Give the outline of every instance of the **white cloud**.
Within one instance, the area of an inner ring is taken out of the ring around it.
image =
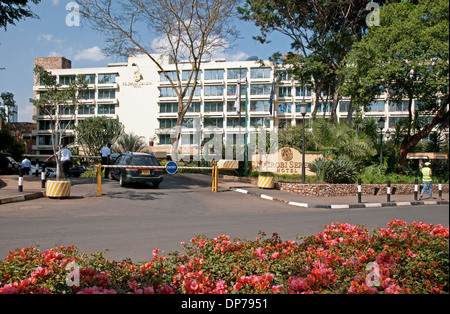
[[[58,5],[59,4],[59,0],[52,0],[53,4],[54,5]]]
[[[103,54],[101,50],[102,49],[97,46],[93,46],[95,47],[88,48],[81,51],[74,56],[74,58],[76,61],[80,60],[99,61],[106,59],[105,55]]]
[[[53,37],[52,34],[40,34],[38,38],[39,41],[43,39],[45,39],[47,41],[51,41]]]

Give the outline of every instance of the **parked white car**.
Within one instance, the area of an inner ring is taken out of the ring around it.
[[[47,178],[52,178],[56,177],[56,169],[51,167],[48,167],[45,169],[46,175]]]

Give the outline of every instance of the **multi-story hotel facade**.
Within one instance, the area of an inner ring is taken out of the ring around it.
[[[271,129],[302,124],[303,117],[300,111],[300,103],[307,102],[308,108],[305,117],[308,122],[315,105],[318,117],[329,117],[330,106],[323,103],[315,103],[315,95],[310,86],[304,86],[288,77],[287,73],[275,67],[272,62],[253,60],[228,62],[224,60],[211,60],[202,64],[197,87],[190,108],[185,117],[182,131],[190,136],[184,136],[181,144],[192,144],[193,138],[197,131],[196,121],[200,121],[201,131],[204,136],[210,133],[222,133],[225,142],[233,140],[233,136],[246,131],[250,132],[262,126]],[[35,58],[35,64],[42,66],[53,74],[62,87],[75,79],[76,75],[85,75],[89,90],[83,94],[76,112],[60,111],[62,119],[73,125],[88,117],[95,116],[104,116],[118,120],[125,126],[125,132],[143,136],[147,143],[164,146],[169,150],[177,119],[177,98],[166,77],[147,55],[129,56],[128,62],[109,64],[105,67],[93,68],[72,68],[71,61],[61,57]],[[403,103],[389,103],[384,95],[380,95],[372,103],[368,111],[362,113],[366,117],[384,118],[386,122],[383,133],[394,127],[399,120],[408,116],[408,103],[406,99]],[[50,123],[51,118],[35,110],[34,118],[38,126],[35,132],[37,156],[47,156],[52,154]],[[154,55],[168,74],[176,79],[176,68],[168,55]],[[242,110],[241,115],[235,110],[236,92],[239,79],[242,84],[241,94]],[[337,109],[338,120],[347,117],[348,101],[342,100]],[[64,144],[76,143],[76,134],[70,126],[64,135]],[[190,63],[181,63],[179,76],[186,82],[190,71]],[[36,97],[46,89],[35,82],[33,89]],[[245,95],[247,95],[247,126],[245,122]],[[272,99],[274,113],[270,112]]]

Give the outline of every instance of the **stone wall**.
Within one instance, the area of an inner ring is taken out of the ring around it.
[[[358,194],[357,184],[303,184],[283,183],[277,182],[274,188],[281,190],[308,196],[323,196],[327,197],[340,196],[354,196]],[[361,184],[361,191],[362,195],[387,195],[387,184]],[[391,195],[410,195],[414,194],[414,184],[391,184]],[[449,193],[449,184],[442,184],[443,193]],[[434,193],[438,193],[438,184],[433,184],[433,189]],[[422,185],[420,183],[419,188],[421,189]]]
[[[276,182],[274,188],[283,191],[295,193],[306,196],[330,197],[339,196],[356,196],[358,192],[358,188],[357,184],[310,184],[292,183]],[[387,184],[361,184],[361,191],[362,195],[387,195]],[[413,195],[415,186],[414,184],[391,184],[391,195]],[[258,178],[243,178],[224,175],[219,176],[224,179],[229,180],[249,183],[257,185],[258,183]],[[442,184],[443,193],[449,193],[449,184]],[[438,184],[433,184],[433,193],[438,193]],[[419,184],[419,193],[423,185]]]

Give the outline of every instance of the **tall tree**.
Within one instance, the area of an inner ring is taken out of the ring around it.
[[[359,43],[355,44],[348,56],[348,65],[357,68],[364,68],[359,79],[363,86],[380,86],[388,91],[388,101],[393,102],[399,102],[408,99],[408,116],[402,132],[403,138],[400,146],[399,165],[405,165],[407,161],[407,154],[422,138],[427,137],[434,128],[444,124],[448,129],[449,121],[449,54],[449,6],[447,0],[409,0],[389,4],[380,9],[380,25],[370,28],[368,33]],[[412,108],[414,99],[416,106]]]
[[[30,9],[28,5],[31,3],[37,4],[42,0],[0,0],[0,27],[6,30],[8,24],[14,25],[18,21],[25,18],[30,17],[36,18],[37,17]]]
[[[236,39],[238,34],[231,21],[235,15],[235,7],[238,0],[121,0],[117,1],[107,0],[79,0],[81,6],[80,10],[81,16],[90,21],[93,28],[104,34],[109,44],[104,50],[110,55],[122,55],[145,54],[155,64],[168,80],[178,99],[178,114],[175,138],[172,145],[172,156],[176,159],[184,117],[191,104],[198,81],[201,62],[209,55],[225,49]],[[176,76],[169,75],[162,66],[161,62],[152,55],[148,34],[149,30],[159,37],[159,50],[171,56],[176,69]],[[182,82],[180,71],[180,62],[187,60],[190,64],[190,73],[186,82]]]
[[[312,83],[316,94],[316,104],[320,101],[321,91],[326,91],[332,100],[331,118],[336,121],[336,110],[339,99],[339,91],[344,79],[339,71],[343,58],[351,49],[353,43],[361,39],[367,28],[366,19],[368,13],[366,0],[331,1],[313,0],[246,0],[244,6],[239,8],[243,19],[253,21],[260,29],[262,35],[255,38],[265,43],[272,32],[278,32],[290,38],[292,48],[301,54],[293,54],[289,63],[293,65],[295,77],[301,81]],[[384,1],[375,1],[380,3]]]
[[[84,153],[90,156],[97,156],[99,153],[102,147],[108,143],[114,143],[123,132],[124,128],[122,124],[117,120],[102,116],[98,116],[94,117],[89,117],[81,121],[80,120],[75,128],[78,144],[82,146]]]
[[[64,142],[63,139],[68,136],[66,131],[72,128],[77,110],[79,101],[78,96],[80,91],[88,90],[85,81],[85,77],[80,75],[72,82],[62,88],[61,84],[57,83],[54,75],[40,66],[36,65],[34,69],[35,79],[38,84],[45,87],[45,92],[41,92],[35,99],[30,99],[39,114],[48,116],[50,118],[51,138],[52,147],[56,158],[57,170],[57,180],[60,180],[61,160],[57,154],[63,147]]]
[[[14,115],[16,106],[15,105],[16,103],[14,99],[14,94],[13,94],[9,92],[4,92],[0,94],[0,118],[5,122],[11,122],[12,115]]]

